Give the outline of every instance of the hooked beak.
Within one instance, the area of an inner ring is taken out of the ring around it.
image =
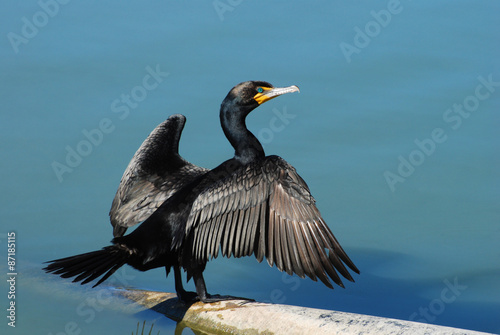
[[[282,95],[287,93],[300,92],[299,88],[295,85],[291,85],[293,86],[277,88],[273,87],[272,88],[266,87],[262,87],[263,91],[255,95],[254,98],[259,104],[259,105],[278,96]]]

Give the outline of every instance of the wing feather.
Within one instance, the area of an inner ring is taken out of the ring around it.
[[[228,214],[224,212],[221,216],[220,222],[219,224],[219,228],[217,232],[217,238],[213,247],[214,251],[213,255],[214,258],[218,257],[219,250],[219,246],[223,245],[222,244],[221,242],[223,234],[226,228],[227,224],[227,220]]]
[[[252,247],[254,245],[254,241],[256,241],[255,235],[257,230],[258,224],[252,224],[253,218],[258,218],[259,214],[260,206],[255,206],[250,208],[250,209],[247,221],[246,220],[247,225],[244,230],[245,233],[244,248],[243,256],[250,256],[254,251]]]
[[[236,257],[241,257],[240,253],[241,245],[241,238],[243,231],[244,223],[246,214],[245,211],[240,209],[238,218],[237,222],[234,226],[233,224],[234,232],[234,245],[233,250],[235,258]]]
[[[200,183],[200,191],[192,206],[186,226],[185,236],[192,239],[193,247],[193,255],[196,261],[202,262],[218,256],[219,248],[224,257],[240,257],[254,254],[259,262],[265,257],[270,265],[290,274],[294,273],[303,278],[307,276],[313,280],[321,280],[326,286],[333,288],[330,280],[343,287],[339,274],[349,280],[353,280],[347,268],[359,273],[322,218],[306,184],[293,167],[277,156],[269,156],[262,160],[239,167],[227,172],[222,169],[205,182]]]
[[[193,248],[193,253],[199,260],[199,247],[201,243],[200,242],[200,236],[202,232],[200,228],[198,231],[197,229],[194,233],[193,241],[194,241],[192,248]]]
[[[343,287],[343,285],[338,275],[334,269],[332,265],[328,260],[327,255],[325,249],[327,248],[322,237],[322,233],[317,226],[317,222],[313,222],[313,224],[309,225],[312,232],[312,235],[316,244],[316,245],[321,262],[321,264],[326,272],[336,283],[340,283],[339,285]]]
[[[312,250],[310,243],[310,237],[307,229],[307,225],[303,224],[298,224],[297,227],[301,231],[296,233],[301,239],[301,246],[303,254],[303,260],[305,260],[306,275],[313,280],[316,281],[316,276],[314,271],[316,258]]]
[[[311,249],[311,256],[312,254],[311,260],[313,263],[313,268],[314,274],[318,276],[318,277],[326,286],[331,287],[331,284],[321,263],[321,258],[320,254],[321,250],[317,246],[318,244],[314,235],[311,229],[311,223],[307,222],[304,226],[304,231],[307,237],[309,242],[309,246]]]
[[[290,220],[285,220],[285,226],[287,231],[289,251],[290,255],[290,258],[292,262],[293,270],[299,277],[304,278],[304,273],[298,252],[298,242],[296,239],[294,229],[295,222]]]
[[[206,243],[204,243],[208,237],[208,231],[211,226],[212,222],[212,220],[210,220],[202,227],[199,242],[204,242],[198,244],[198,251],[199,255],[198,259],[208,259],[207,254],[207,250]]]
[[[301,232],[300,227],[300,222],[294,221],[292,226],[293,234],[295,241],[295,247],[297,255],[296,258],[300,264],[302,273],[303,274],[297,273],[301,278],[303,278],[310,273],[310,264],[309,255],[304,244],[304,239]]]
[[[257,251],[256,251],[255,255],[259,263],[261,263],[266,253],[266,224],[268,215],[266,210],[267,208],[267,204],[263,202],[260,205],[259,225],[258,229],[256,231],[256,235],[258,231],[258,243],[256,240],[256,247]]]
[[[218,231],[220,227],[221,215],[220,215],[215,218],[215,222],[213,226],[213,230],[208,236],[207,251],[208,255],[207,258],[214,258],[215,252],[215,244],[217,239]]]
[[[264,229],[264,233],[267,232],[267,240],[266,242],[266,238],[264,238],[264,246],[265,246],[267,241],[267,248],[267,249],[265,253],[269,266],[273,267],[272,266],[277,263],[276,253],[275,248],[275,239],[274,235],[275,227],[274,220],[275,216],[274,215],[274,211],[270,211],[268,207],[269,216],[268,214],[266,218],[268,221],[267,227]],[[281,268],[280,271],[282,271]]]
[[[287,224],[285,220],[278,219],[279,223],[279,228],[280,234],[279,241],[281,245],[281,253],[283,258],[284,264],[284,269],[290,276],[293,272],[293,266],[291,260],[291,254],[293,254],[293,250],[292,252],[289,247],[290,239],[288,238],[287,229],[288,224]]]
[[[156,127],[144,141],[134,155],[123,174],[109,213],[113,231],[115,237],[123,236],[127,229],[145,220],[165,201],[182,188],[207,172],[208,170],[197,166],[186,161],[178,153],[178,148],[180,137],[186,120],[183,115],[177,114],[171,116]]]
[[[274,246],[276,261],[277,268],[281,271],[284,271],[285,269],[286,262],[285,255],[283,255],[284,243],[287,241],[283,240],[282,241],[283,237],[281,230],[280,220],[277,214],[273,211],[274,217],[273,223],[274,233]]]

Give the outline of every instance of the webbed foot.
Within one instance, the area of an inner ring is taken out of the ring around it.
[[[184,290],[180,292],[177,292],[178,299],[183,302],[186,303],[193,303],[197,301],[199,301],[198,296],[196,292],[184,291]]]

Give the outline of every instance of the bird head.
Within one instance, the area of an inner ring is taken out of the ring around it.
[[[280,88],[276,88],[267,82],[259,81],[248,81],[239,84],[232,88],[223,101],[221,105],[220,116],[221,125],[226,136],[231,144],[235,149],[235,158],[245,164],[259,158],[265,157],[264,151],[262,146],[256,137],[246,128],[245,121],[247,115],[254,109],[265,102],[283,94],[300,91],[297,86],[292,86]]]
[[[238,111],[243,111],[245,116],[252,110],[267,101],[286,93],[299,92],[299,88],[294,85],[287,87],[275,87],[268,82],[260,81],[247,81],[239,84],[232,88],[222,103],[222,110],[231,111],[229,110]]]

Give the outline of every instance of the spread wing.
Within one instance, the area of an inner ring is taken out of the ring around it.
[[[186,225],[186,236],[192,234],[190,239],[194,258],[202,262],[217,256],[220,250],[225,257],[240,257],[254,254],[260,263],[265,256],[270,266],[276,265],[280,271],[285,271],[289,274],[295,273],[302,278],[306,275],[316,281],[318,277],[325,285],[332,288],[329,278],[339,285],[344,286],[337,272],[347,279],[353,281],[345,265],[358,274],[359,271],[347,255],[322,218],[318,210],[306,184],[291,165],[278,156],[269,156],[262,161],[244,166],[208,187],[198,196],[193,205]]]
[[[132,158],[123,175],[109,213],[114,237],[122,236],[128,228],[147,219],[163,202],[185,185],[209,170],[190,164],[178,154],[179,141],[186,119],[183,115],[177,114],[172,116],[157,126],[145,140]]]

